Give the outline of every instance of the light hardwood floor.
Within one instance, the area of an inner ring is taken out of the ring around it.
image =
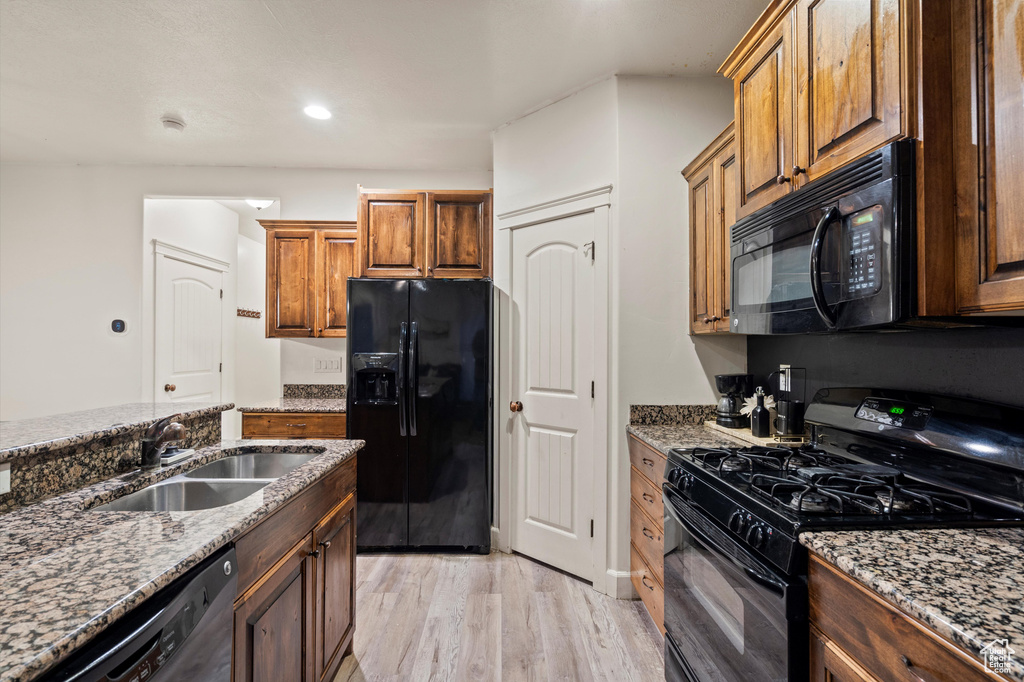
[[[594,591],[591,586],[520,556],[494,553],[488,556],[458,555],[358,555],[357,560],[357,609],[354,654],[346,658],[334,682],[362,681],[491,680],[604,680],[618,682],[663,680],[662,638],[639,601],[616,600]]]

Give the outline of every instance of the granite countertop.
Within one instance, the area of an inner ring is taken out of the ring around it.
[[[261,402],[251,406],[238,407],[237,411],[245,413],[279,413],[306,412],[333,413],[346,413],[346,399],[312,398],[278,398],[274,400]]]
[[[627,427],[627,431],[661,452],[667,456],[671,448],[716,447],[742,447],[750,444],[702,424],[666,425],[646,425],[632,424]]]
[[[201,417],[231,409],[234,405],[230,403],[132,403],[121,405],[23,420],[0,421],[0,463],[20,457],[29,457],[59,448],[82,445],[98,439],[139,431],[168,416],[179,415],[184,419]]]
[[[199,450],[185,461],[148,474],[138,470],[0,516],[0,682],[33,678],[101,632],[104,628],[265,517],[363,447],[363,440],[325,440],[287,441],[249,440],[225,442]],[[241,501],[218,508],[189,512],[120,512],[92,511],[88,508],[236,452],[256,452],[272,450],[320,455]]]
[[[996,639],[1006,639],[1016,653],[1011,660],[1009,675],[1011,679],[1024,681],[1024,540],[1024,528],[997,528],[967,529],[940,529],[807,532],[800,535],[800,542],[816,554],[877,593],[885,600],[925,623],[942,636],[981,658],[980,650]]]

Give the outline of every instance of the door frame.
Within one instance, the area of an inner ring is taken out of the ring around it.
[[[157,384],[156,335],[159,312],[157,304],[157,291],[166,259],[176,260],[207,269],[220,272],[222,299],[220,321],[221,325],[220,344],[220,362],[224,363],[225,353],[225,321],[228,315],[223,306],[224,274],[230,270],[230,263],[156,239],[152,240],[154,261],[152,298],[153,302],[152,337],[153,341],[150,351],[152,361],[151,388],[147,400],[155,400]],[[224,376],[223,371],[219,374],[220,392],[220,402],[224,402]]]
[[[609,320],[611,281],[610,241],[612,225],[612,184],[596,188],[497,215],[499,223],[497,238],[505,240],[508,273],[512,272],[513,249],[512,238],[514,230],[540,225],[575,216],[590,214],[593,220],[595,261],[594,270],[594,368],[595,394],[594,403],[595,425],[593,436],[593,484],[591,494],[594,529],[591,577],[594,589],[605,594],[620,596],[620,576],[608,566],[609,514],[610,430],[612,422],[610,411],[610,329]],[[511,289],[514,284],[509,276],[509,290],[496,297],[496,374],[498,382],[494,414],[497,453],[494,515],[497,525],[492,544],[502,552],[511,552],[515,498],[515,455],[512,445],[513,421],[508,409],[514,377],[513,356]]]

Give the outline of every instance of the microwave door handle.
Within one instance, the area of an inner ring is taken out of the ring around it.
[[[821,275],[821,264],[825,238],[829,226],[841,216],[837,207],[833,206],[828,209],[818,223],[814,231],[812,240],[810,262],[810,274],[813,303],[819,315],[825,323],[829,331],[837,329],[837,319],[835,314],[829,307],[824,294],[824,287]]]
[[[398,359],[397,396],[399,419],[399,432],[402,437],[407,436],[406,425],[406,357],[407,335],[407,322],[402,322],[401,326],[398,353]]]
[[[686,520],[682,518],[674,508],[671,501],[667,497],[664,501],[666,509],[673,519],[702,544],[721,558],[729,562],[742,571],[751,579],[778,594],[785,594],[786,585],[769,574],[761,572],[740,563],[737,559],[722,551],[715,542],[702,531]]]

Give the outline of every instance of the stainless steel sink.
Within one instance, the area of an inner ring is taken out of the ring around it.
[[[282,477],[317,456],[317,454],[271,453],[253,453],[232,455],[209,463],[184,475],[188,478],[199,479],[274,479]]]
[[[267,485],[269,481],[250,480],[222,481],[186,480],[175,478],[152,485],[146,488],[94,508],[97,511],[191,511],[215,508],[237,502],[257,492]]]

